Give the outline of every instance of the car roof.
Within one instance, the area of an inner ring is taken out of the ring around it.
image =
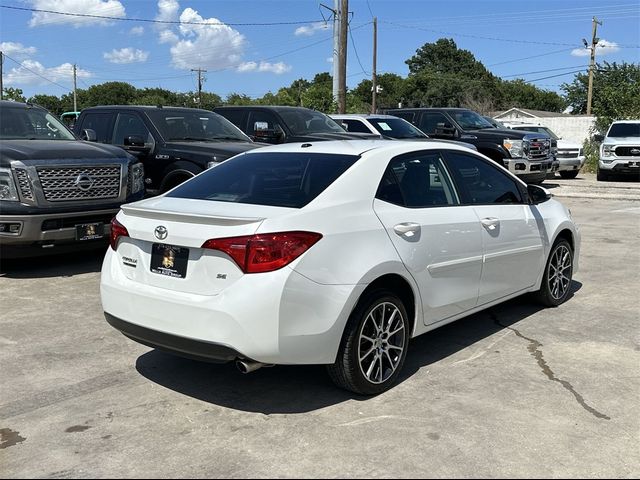
[[[2,107],[19,108],[23,109],[32,108],[38,108],[43,110],[47,110],[45,108],[39,105],[35,104],[19,102],[17,102],[10,100],[4,100],[0,101],[0,106]]]
[[[280,106],[258,105],[229,105],[225,106],[214,107],[214,110],[230,110],[234,109],[241,110],[259,110],[282,111],[294,111],[298,110],[307,111],[317,111],[306,107],[290,106]]]
[[[614,124],[626,123],[631,124],[636,124],[640,123],[640,120],[618,120],[612,122],[612,126]]]
[[[182,111],[197,111],[205,113],[212,113],[210,110],[190,108],[186,107],[162,106],[154,106],[132,105],[104,105],[102,106],[98,106],[88,107],[82,110],[84,111],[89,110],[120,110],[124,109],[138,111],[175,111],[173,112]]]
[[[380,152],[406,150],[406,152],[425,150],[448,149],[472,151],[465,147],[451,143],[439,142],[435,140],[430,142],[418,141],[411,141],[401,142],[378,139],[373,139],[369,140],[342,140],[292,143],[288,143],[265,147],[247,152],[248,154],[272,152],[289,153],[299,153],[301,152],[310,153],[350,155],[360,155],[374,150]]]
[[[393,115],[381,114],[330,114],[329,117],[334,118],[351,119],[349,118],[357,119],[361,118],[368,119],[373,119],[377,118],[386,119],[384,118],[393,119],[399,119],[399,117]]]

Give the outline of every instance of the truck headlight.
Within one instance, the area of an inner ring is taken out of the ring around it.
[[[13,177],[11,169],[7,168],[0,168],[0,200],[11,201],[19,201],[18,191]]]
[[[131,181],[132,189],[131,193],[134,194],[144,190],[145,186],[144,181],[144,167],[142,163],[135,163],[131,168],[131,173],[132,177]]]
[[[504,139],[503,144],[504,148],[508,150],[511,156],[515,158],[519,158],[524,157],[523,144],[523,140],[509,139]]]
[[[614,147],[611,145],[607,145],[603,144],[601,147],[601,155],[603,158],[606,157],[613,157],[614,155]]]

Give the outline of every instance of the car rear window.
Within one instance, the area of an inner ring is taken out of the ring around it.
[[[250,153],[241,155],[229,161],[222,163],[180,186],[167,195],[170,197],[296,208],[302,208],[313,200],[329,186],[358,160],[360,156],[348,155],[307,153],[274,153]]]

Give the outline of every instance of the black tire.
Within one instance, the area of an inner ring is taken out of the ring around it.
[[[611,178],[610,177],[609,173],[603,171],[599,169],[597,171],[597,181],[607,181]]]
[[[384,288],[370,292],[362,298],[350,316],[345,329],[336,361],[333,365],[327,365],[327,372],[334,383],[339,387],[361,395],[377,395],[391,388],[397,380],[405,361],[410,335],[410,324],[404,303],[392,292]],[[383,334],[376,340],[383,343],[377,345],[361,338],[376,322],[375,317],[382,313],[382,319],[380,323],[384,329],[385,317],[393,315],[393,320],[388,327],[387,332],[402,328],[402,330],[391,336],[387,336],[387,341],[382,340]],[[372,358],[370,365],[371,371],[369,375],[376,377],[377,382],[370,379],[361,364],[365,364]],[[360,350],[369,350],[368,354],[364,355],[361,362]],[[398,348],[398,344],[402,344],[402,351],[397,355]],[[396,318],[399,312],[400,318]],[[395,370],[391,370],[395,364]]]
[[[570,294],[572,281],[573,267],[573,250],[567,240],[563,239],[559,239],[554,244],[547,260],[540,290],[534,294],[539,302],[548,307],[556,307],[564,303]],[[556,272],[558,272],[558,261],[562,262],[561,278]],[[564,260],[564,254],[568,254],[568,262]]]
[[[579,170],[575,170],[571,171],[563,171],[559,172],[562,179],[573,179],[577,177],[579,172]]]

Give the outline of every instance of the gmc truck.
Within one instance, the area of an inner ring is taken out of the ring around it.
[[[144,194],[144,172],[142,164],[134,157],[116,147],[92,144],[79,140],[53,115],[43,108],[34,105],[7,101],[0,101],[0,257],[11,258],[105,246],[110,232],[110,222],[122,204],[140,200]]]
[[[387,110],[386,113],[408,120],[430,137],[461,141],[475,145],[478,151],[506,168],[527,183],[541,184],[548,175],[554,172],[557,168],[551,149],[551,140],[548,134],[523,132],[509,129],[496,128],[479,114],[471,110],[459,108],[405,108]]]

